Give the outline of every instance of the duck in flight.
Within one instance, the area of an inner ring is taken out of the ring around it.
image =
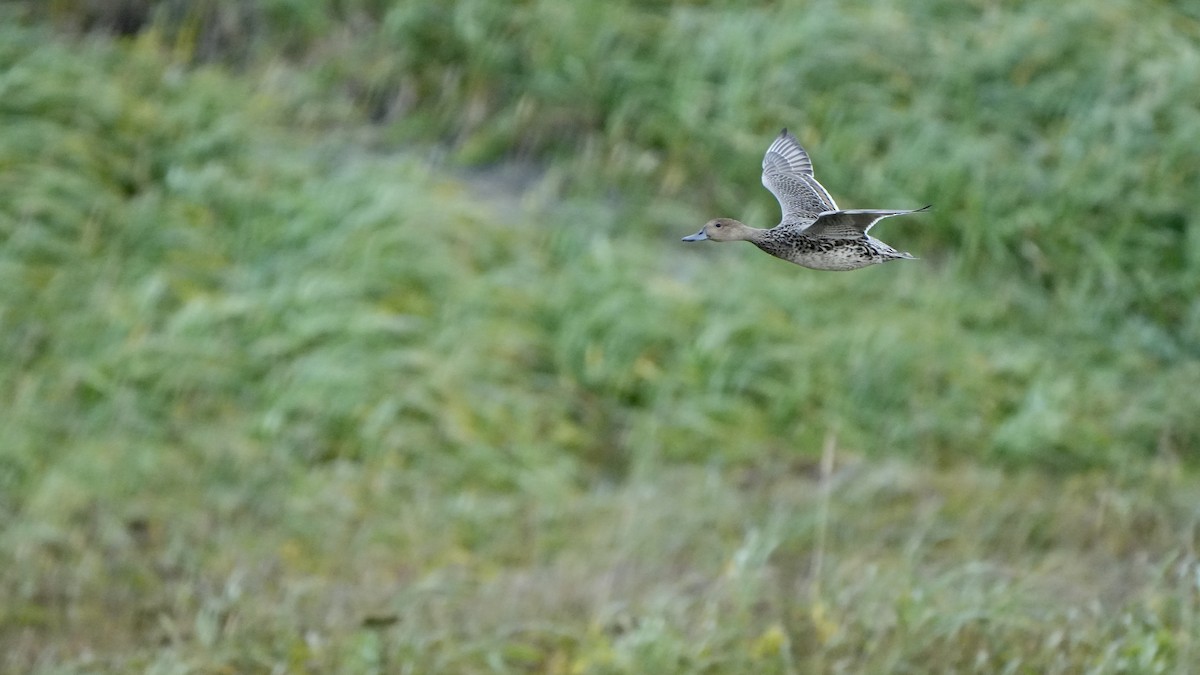
[[[840,210],[824,187],[815,179],[811,159],[786,127],[768,148],[763,159],[762,183],[780,202],[783,213],[782,222],[770,229],[753,228],[729,217],[710,220],[698,233],[683,238],[684,242],[704,241],[749,241],[765,252],[798,265],[819,270],[851,270],[899,259],[916,259],[911,254],[897,250],[867,233],[881,219],[928,210],[930,206],[912,210]]]

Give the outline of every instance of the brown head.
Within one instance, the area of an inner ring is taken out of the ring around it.
[[[748,226],[739,221],[729,218],[718,218],[709,221],[698,233],[683,238],[682,241],[701,241],[705,240],[722,241],[752,240],[759,230]]]

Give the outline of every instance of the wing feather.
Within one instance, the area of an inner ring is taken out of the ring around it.
[[[881,210],[871,209],[859,210],[827,211],[818,215],[816,219],[804,232],[807,236],[831,239],[855,239],[863,237],[879,221],[885,218],[913,213],[930,209],[930,204],[919,209],[911,210]]]
[[[815,179],[811,159],[793,135],[784,129],[768,148],[764,156],[762,180],[763,184],[778,200],[782,209],[784,223],[813,219],[820,213],[837,210],[836,204],[825,188]]]

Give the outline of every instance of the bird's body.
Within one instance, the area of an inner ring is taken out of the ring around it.
[[[779,225],[769,229],[753,228],[729,217],[710,220],[701,231],[683,239],[688,242],[709,239],[716,241],[748,240],[767,253],[796,264],[818,270],[850,270],[898,259],[914,259],[911,255],[897,250],[867,233],[880,219],[929,209],[903,210],[839,210],[829,193],[814,177],[811,160],[795,138],[784,129],[767,150],[763,162],[762,182],[781,204],[783,216]]]
[[[914,259],[910,254],[898,251],[885,243],[867,234],[857,238],[833,239],[807,236],[802,231],[798,232],[793,226],[778,226],[770,229],[763,230],[761,235],[750,241],[763,251],[790,262],[816,270],[842,271],[855,269],[895,259]]]

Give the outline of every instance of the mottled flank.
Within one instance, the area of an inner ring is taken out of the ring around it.
[[[850,239],[832,239],[808,236],[799,228],[790,225],[783,225],[763,231],[761,236],[751,241],[762,250],[775,256],[802,266],[820,270],[839,271],[855,269],[896,259],[916,259],[907,252],[900,252],[883,242],[867,235]]]
[[[814,269],[835,271],[850,270],[898,259],[915,259],[912,255],[897,250],[868,234],[871,227],[884,218],[922,211],[930,207],[913,210],[840,210],[825,188],[815,179],[811,159],[795,138],[784,129],[766,151],[763,161],[762,183],[779,200],[783,213],[780,224],[770,229],[752,228],[734,219],[720,218],[709,221],[699,233],[682,239],[686,241],[750,241],[767,253],[796,264]]]

